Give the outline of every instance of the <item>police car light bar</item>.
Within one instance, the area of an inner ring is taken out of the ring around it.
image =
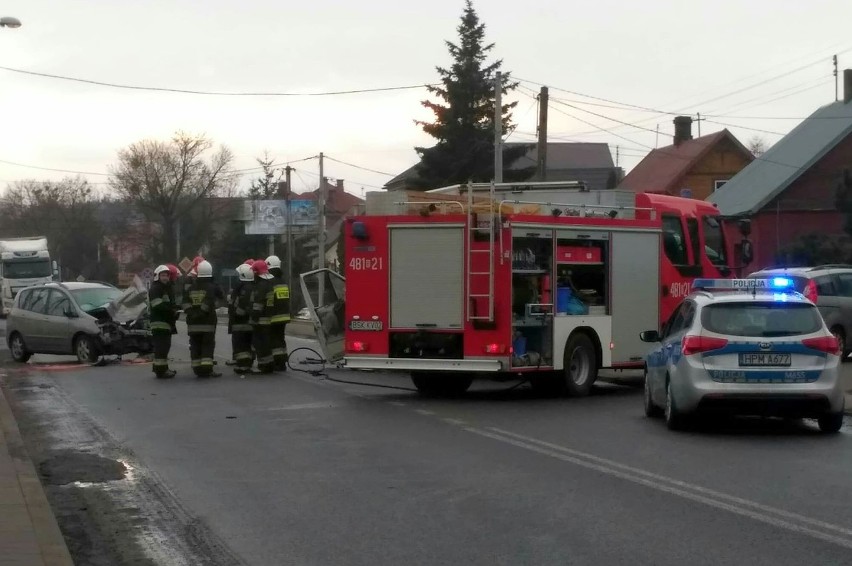
[[[772,277],[763,279],[696,279],[693,284],[693,289],[702,290],[717,290],[746,291],[755,292],[760,290],[775,291],[794,291],[794,280],[788,277]]]

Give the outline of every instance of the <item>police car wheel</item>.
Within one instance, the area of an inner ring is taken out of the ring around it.
[[[646,371],[644,382],[644,407],[645,415],[650,418],[657,418],[663,415],[663,410],[654,404],[651,392],[650,379]]]
[[[685,424],[685,417],[677,408],[669,379],[667,379],[666,386],[666,404],[664,414],[667,427],[671,430],[681,430]]]
[[[590,338],[584,333],[576,333],[569,338],[564,355],[564,363],[563,376],[565,391],[571,396],[584,396],[588,395],[597,376],[598,364],[597,357],[594,346]]]
[[[843,424],[843,412],[838,413],[832,413],[821,416],[818,420],[818,425],[822,433],[835,433],[839,432]]]

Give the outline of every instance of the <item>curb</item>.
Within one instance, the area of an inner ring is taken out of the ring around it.
[[[45,566],[74,566],[64,538],[49,503],[34,465],[31,460],[11,409],[0,387],[0,431],[5,437],[9,453],[12,459],[24,499],[29,512],[34,534]],[[0,353],[0,361],[7,357]]]

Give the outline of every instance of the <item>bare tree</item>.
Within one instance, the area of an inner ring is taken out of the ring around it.
[[[206,154],[213,148],[213,142],[204,135],[192,135],[178,131],[169,142],[153,140],[141,140],[118,152],[119,162],[112,170],[111,186],[119,196],[132,203],[151,220],[160,222],[163,228],[161,247],[162,257],[170,257],[175,254],[179,222],[195,209],[205,199],[231,193],[236,182],[231,166],[234,157],[230,150],[222,145],[205,161]]]
[[[767,140],[763,136],[755,135],[749,140],[748,144],[748,148],[755,157],[759,157],[765,153],[769,147]]]

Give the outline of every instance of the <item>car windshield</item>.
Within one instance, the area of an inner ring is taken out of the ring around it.
[[[805,335],[819,331],[822,327],[822,320],[816,307],[810,304],[777,302],[749,302],[747,303],[724,303],[709,305],[702,310],[701,322],[704,328],[712,332],[726,335],[756,337],[775,337]]]
[[[3,275],[5,278],[16,279],[37,278],[48,277],[52,274],[51,266],[49,260],[45,259],[36,261],[23,261],[3,262]]]
[[[103,306],[122,295],[121,291],[117,289],[108,287],[99,287],[95,288],[77,289],[70,292],[81,309],[87,312]]]

